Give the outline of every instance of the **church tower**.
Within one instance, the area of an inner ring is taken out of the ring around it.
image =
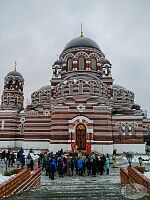
[[[23,94],[24,78],[23,77],[20,73],[16,71],[16,64],[15,62],[15,67],[14,71],[12,71],[6,75],[6,76],[4,80],[4,88],[3,93],[1,99],[1,109],[6,110],[14,110],[21,111],[23,108],[24,97]]]

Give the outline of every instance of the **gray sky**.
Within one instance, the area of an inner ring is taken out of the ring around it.
[[[96,41],[100,47],[112,64],[112,72],[115,84],[122,85],[135,93],[135,102],[143,107],[143,109],[148,111],[150,117],[150,91],[149,87],[150,75],[150,11],[150,0],[61,0],[0,0],[0,93],[2,95],[4,78],[7,73],[13,70],[14,61],[18,62],[17,70],[24,76],[25,82],[24,92],[25,94],[25,99],[29,99],[32,92],[49,83],[52,73],[51,66],[57,58],[57,54],[60,54],[67,42],[74,38],[79,36],[80,30],[80,23],[83,22],[84,35]]]

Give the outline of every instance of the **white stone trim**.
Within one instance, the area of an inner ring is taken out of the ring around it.
[[[112,139],[111,141],[94,141],[94,143],[113,143]]]
[[[115,116],[116,115],[112,116],[112,119],[127,119],[125,120],[132,119],[136,119],[134,120],[139,119],[143,119],[143,116],[127,116],[119,115]]]
[[[6,120],[2,119],[1,124],[1,130],[4,130],[5,121]]]
[[[50,144],[52,142],[59,142],[64,143],[65,141],[65,143],[69,141],[70,140],[50,140]]]
[[[67,140],[69,143],[74,142],[76,141],[72,139],[73,140]]]
[[[71,120],[68,120],[69,123],[73,123],[77,120],[79,120],[79,122],[82,122],[82,119],[88,122],[88,123],[92,123],[93,125],[93,120],[91,120],[84,116],[77,116]]]

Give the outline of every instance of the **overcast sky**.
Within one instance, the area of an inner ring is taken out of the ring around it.
[[[57,54],[60,54],[67,42],[74,38],[79,36],[80,32],[80,23],[83,22],[84,35],[92,39],[97,42],[101,49],[112,64],[112,72],[115,83],[123,86],[135,93],[135,102],[140,105],[143,109],[148,111],[149,117],[150,115],[150,42],[150,0],[61,0],[0,0],[0,93],[2,95],[4,78],[6,74],[14,69],[14,62],[17,61],[17,69],[23,76],[25,80],[25,85],[24,89],[25,99],[29,99],[32,92],[49,83],[52,73],[51,67],[53,63],[57,58]]]

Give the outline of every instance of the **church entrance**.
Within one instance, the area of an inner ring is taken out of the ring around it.
[[[76,143],[78,150],[86,150],[86,128],[84,124],[78,124],[76,127]]]

